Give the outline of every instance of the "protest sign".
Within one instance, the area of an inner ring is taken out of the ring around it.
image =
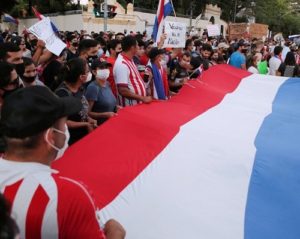
[[[219,25],[215,24],[213,25],[207,25],[208,36],[211,37],[215,36],[219,36],[220,34],[220,29]]]
[[[167,35],[167,37],[164,44],[164,48],[183,48],[185,47],[186,35],[186,25],[185,23],[175,22],[171,22],[165,21],[165,32]]]
[[[47,17],[37,23],[29,28],[29,31],[33,34],[39,39],[43,40],[45,42],[46,46],[47,49],[54,54],[58,56],[66,46],[66,44],[59,39],[56,35],[52,28],[50,19]]]

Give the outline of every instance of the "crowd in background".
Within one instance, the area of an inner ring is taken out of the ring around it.
[[[185,48],[164,48],[163,45],[166,35],[162,35],[158,43],[153,42],[146,33],[132,32],[128,34],[104,32],[97,33],[93,32],[89,34],[85,31],[59,32],[59,37],[68,45],[58,57],[45,48],[45,43],[27,31],[19,34],[6,31],[0,33],[0,109],[6,100],[12,100],[12,96],[21,88],[37,86],[49,88],[57,97],[72,97],[80,100],[81,104],[80,110],[68,116],[66,123],[69,134],[68,141],[70,145],[76,142],[112,117],[117,117],[118,111],[125,107],[143,103],[149,104],[154,100],[167,100],[176,95],[184,85],[191,80],[199,78],[203,72],[219,64],[229,64],[235,67],[257,74],[291,77],[300,76],[300,48],[289,40],[277,42],[273,40],[247,39],[235,39],[229,40],[223,37],[209,37],[206,31],[200,36],[187,36]],[[3,152],[5,149],[6,143],[4,139],[1,144]],[[36,115],[30,115],[28,120],[32,120]]]

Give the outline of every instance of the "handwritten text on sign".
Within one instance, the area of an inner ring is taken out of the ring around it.
[[[66,46],[66,44],[59,39],[54,32],[52,28],[50,19],[48,18],[44,18],[44,19],[38,22],[34,25],[29,28],[29,31],[34,34],[37,38],[42,40],[45,42],[46,46],[47,49],[54,54],[58,56]]]
[[[173,48],[181,48],[185,47],[186,35],[186,24],[177,22],[171,22],[165,21],[165,32],[167,35],[167,37],[164,44],[164,47]]]

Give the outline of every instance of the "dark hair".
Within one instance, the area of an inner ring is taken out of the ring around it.
[[[191,58],[191,54],[188,52],[184,52],[181,57],[181,59],[185,56]]]
[[[116,37],[120,35],[123,36],[125,36],[125,34],[121,32],[119,32],[114,36]]]
[[[77,82],[79,76],[81,75],[85,75],[86,73],[86,67],[87,63],[86,60],[83,59],[78,57],[78,58],[71,59],[71,60],[66,63],[62,70],[62,77],[63,81],[69,82],[69,83],[73,84]]]
[[[190,46],[193,42],[193,40],[191,39],[187,39],[185,45],[185,49],[189,48],[187,47]]]
[[[284,60],[285,65],[295,66],[296,64],[295,56],[293,52],[288,52],[286,56],[285,61]]]
[[[283,50],[284,49],[280,46],[276,46],[274,49],[274,55],[279,55]]]
[[[0,78],[0,88],[4,88],[5,87],[10,83],[11,79],[11,72],[15,69],[14,66],[4,61],[2,62],[0,62],[0,73],[1,71]]]
[[[31,66],[29,65],[35,64],[32,59],[33,58],[23,57],[23,61],[24,67],[25,69],[27,66]]]
[[[109,41],[107,45],[107,48],[110,53],[111,49],[115,50],[118,44],[122,44],[121,43],[119,40],[115,39],[114,39],[110,41]]]
[[[124,37],[121,44],[122,44],[122,50],[125,52],[129,50],[130,50],[131,47],[136,46],[137,42],[137,41],[135,37],[129,35],[129,36]]]
[[[81,40],[79,44],[78,49],[79,54],[83,52],[84,51],[86,51],[93,47],[95,47],[99,44],[98,41],[91,39],[83,39],[85,40]]]
[[[19,230],[14,220],[10,217],[9,212],[9,205],[2,194],[0,194],[0,234],[1,238],[14,238],[19,234]]]
[[[10,52],[19,52],[20,50],[19,46],[14,44],[10,42],[6,42],[8,43],[1,43],[0,46],[0,60],[6,60],[7,56],[7,53]]]
[[[202,47],[201,51],[202,50],[203,51],[207,51],[212,52],[213,50],[212,51],[212,46],[209,44],[203,44]]]
[[[139,39],[140,40],[137,40],[139,48],[140,47],[145,47],[145,42],[143,40]]]

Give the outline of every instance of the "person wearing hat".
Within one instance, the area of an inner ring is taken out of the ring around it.
[[[247,43],[243,40],[240,40],[237,45],[238,47],[236,51],[231,55],[229,60],[229,64],[237,68],[241,69],[246,70],[246,59],[245,54],[247,53],[248,47]]]
[[[58,238],[105,238],[104,233],[99,227],[95,214],[95,209],[90,196],[80,183],[62,176],[56,171],[51,168],[51,163],[63,155],[68,146],[69,131],[66,125],[67,117],[79,111],[82,106],[80,100],[73,97],[58,98],[48,88],[41,86],[33,86],[18,90],[9,96],[5,101],[1,110],[0,131],[6,141],[7,146],[4,154],[0,159],[0,190],[11,205],[10,211],[15,217],[16,222],[19,227],[21,238],[43,238],[47,239]],[[107,238],[124,238],[125,232],[121,225],[115,221],[110,221],[103,230],[107,233]]]
[[[164,59],[164,50],[154,47],[150,50],[149,55],[150,61],[147,66],[147,67],[151,73],[149,81],[150,82],[149,87],[150,88],[151,96],[155,99],[164,100],[168,99],[169,93],[169,87],[168,83],[167,74],[162,64],[161,64]]]
[[[108,119],[116,115],[118,108],[116,99],[113,93],[107,80],[110,73],[109,68],[111,64],[105,61],[97,60],[92,63],[91,69],[92,67],[92,73],[95,80],[89,84],[85,93],[85,96],[88,101],[89,105],[89,116],[97,121],[98,125],[102,124]]]

